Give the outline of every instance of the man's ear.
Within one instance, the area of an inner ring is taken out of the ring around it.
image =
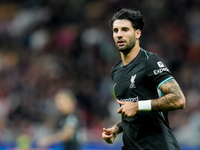
[[[139,39],[141,35],[141,31],[142,30],[138,29],[135,31],[135,35],[136,39]]]

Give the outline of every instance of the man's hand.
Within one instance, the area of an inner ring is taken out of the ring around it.
[[[127,118],[131,118],[132,117],[137,113],[138,109],[138,102],[122,102],[118,100],[117,101],[121,106],[117,111],[117,113],[121,113],[121,115]]]
[[[118,127],[117,129],[114,127],[110,128],[107,129],[103,128],[102,138],[107,142],[107,143],[112,144],[117,136],[118,131]]]

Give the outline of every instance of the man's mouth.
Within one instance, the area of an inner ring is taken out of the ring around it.
[[[123,46],[125,43],[125,41],[123,40],[118,40],[117,43],[119,46]]]

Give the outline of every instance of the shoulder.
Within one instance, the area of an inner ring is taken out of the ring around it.
[[[157,69],[167,67],[167,66],[163,59],[159,57],[156,53],[149,52],[143,49],[140,50],[144,53],[142,54],[145,55],[146,59],[146,64],[149,69]]]
[[[112,70],[110,71],[115,70],[122,66],[122,60],[118,61],[111,69]]]
[[[75,126],[76,127],[77,126],[79,122],[77,116],[75,114],[71,114],[67,116],[65,122],[65,127],[67,125],[71,126]]]
[[[118,61],[111,69],[111,75],[113,79],[113,76],[118,69],[122,66],[122,60]]]
[[[155,53],[149,52],[141,48],[141,52],[144,54],[142,55],[147,59],[145,60],[152,61],[156,59],[162,59]]]

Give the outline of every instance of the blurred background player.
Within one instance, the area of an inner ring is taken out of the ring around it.
[[[56,107],[60,110],[63,115],[60,120],[58,125],[60,129],[59,131],[54,134],[48,136],[43,138],[38,141],[38,146],[43,147],[47,147],[57,143],[64,143],[67,150],[78,150],[79,146],[79,144],[77,138],[77,133],[79,122],[75,112],[76,106],[76,99],[74,95],[71,91],[67,90],[61,90],[57,92],[55,96],[55,101]]]

